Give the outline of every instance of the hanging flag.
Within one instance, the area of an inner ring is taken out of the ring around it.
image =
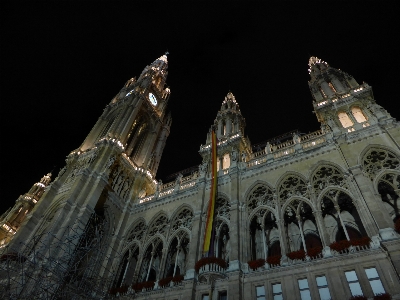
[[[211,182],[210,199],[209,203],[207,216],[206,227],[204,236],[203,251],[203,255],[214,256],[213,246],[214,224],[214,212],[217,183],[217,141],[216,136],[214,130],[212,130],[211,161]]]

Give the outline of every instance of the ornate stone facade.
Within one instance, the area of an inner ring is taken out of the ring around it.
[[[349,299],[352,295],[361,294],[371,298],[375,293],[386,292],[400,300],[400,235],[393,229],[400,216],[400,124],[375,102],[371,88],[367,83],[358,84],[352,76],[314,57],[309,60],[310,86],[315,112],[322,128],[310,134],[295,133],[271,140],[255,151],[244,134],[245,122],[233,93],[227,94],[212,126],[216,131],[218,140],[218,194],[216,199],[213,243],[215,256],[227,264],[211,260],[205,265],[195,267],[200,259],[210,194],[210,171],[211,129],[199,151],[203,161],[198,170],[177,175],[175,180],[168,183],[156,182],[155,176],[172,120],[165,112],[170,91],[165,85],[167,73],[167,57],[162,56],[144,70],[138,79],[130,79],[108,106],[82,145],[68,156],[66,166],[52,184],[46,183],[45,191],[33,210],[3,244],[8,253],[35,249],[37,244],[26,246],[44,231],[62,238],[62,229],[80,222],[84,224],[97,224],[91,216],[102,215],[101,239],[86,234],[85,241],[96,246],[100,240],[105,251],[92,255],[108,268],[98,269],[96,276],[105,283],[100,292],[105,297],[127,299],[187,299],[204,300],[211,295],[211,299]],[[4,225],[18,218],[13,210],[2,217]]]

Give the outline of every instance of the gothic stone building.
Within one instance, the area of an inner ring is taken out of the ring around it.
[[[371,86],[366,83],[360,84],[350,75],[314,57],[309,59],[310,87],[315,113],[322,128],[308,135],[294,132],[269,141],[255,152],[244,134],[245,122],[233,93],[227,94],[200,150],[203,161],[197,170],[177,175],[169,184],[154,180],[171,125],[171,116],[166,112],[170,91],[166,84],[168,58],[164,55],[145,68],[139,77],[130,79],[108,105],[81,146],[67,156],[66,165],[50,184],[50,173],[16,201],[15,206],[0,218],[1,260],[1,292],[6,299],[101,299],[112,298],[131,299],[297,299],[348,299],[353,295],[363,295],[372,299],[374,294],[387,293],[400,300],[399,274],[400,270],[399,199],[400,193],[400,124],[374,100]],[[196,264],[202,257],[203,238],[210,196],[211,128],[217,133],[218,183],[214,221],[213,244],[216,260],[209,259],[205,265]]]

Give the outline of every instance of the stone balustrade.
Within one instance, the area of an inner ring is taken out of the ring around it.
[[[292,139],[283,143],[272,145],[270,151],[271,151],[269,159],[274,160],[287,156],[292,155],[296,152],[295,148],[296,144]],[[320,130],[319,130],[300,137],[300,141],[301,149],[306,150],[316,147],[318,147],[326,142],[326,138],[324,133]],[[265,150],[261,150],[252,154],[249,162],[248,160],[247,167],[249,168],[265,163],[268,155]]]
[[[147,202],[153,200],[159,199],[166,196],[173,194],[175,190],[176,183],[177,182],[173,181],[162,185],[158,197],[155,196],[155,194],[144,196],[146,197],[140,198],[139,199],[139,203],[142,203]],[[196,184],[196,180],[198,177],[198,172],[195,172],[192,174],[182,178],[180,183],[179,190],[183,190],[188,189],[195,186]]]

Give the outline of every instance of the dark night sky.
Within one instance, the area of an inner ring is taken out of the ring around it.
[[[139,75],[144,67],[152,62],[168,49],[169,71],[168,83],[171,89],[169,108],[172,112],[173,123],[157,176],[163,180],[167,175],[201,163],[198,152],[227,92],[231,90],[236,97],[247,123],[246,132],[254,144],[297,128],[302,132],[319,130],[319,125],[313,112],[312,101],[307,82],[309,78],[307,67],[309,55],[315,55],[354,76],[359,83],[366,82],[372,85],[376,100],[396,118],[400,118],[398,89],[399,83],[399,8],[395,3],[361,2],[307,2],[303,5],[286,2],[282,4],[267,4],[238,2],[209,5],[193,2],[185,6],[153,2],[149,4],[132,2],[126,3],[86,2],[82,4],[72,2],[2,3],[0,11],[1,57],[1,131],[2,135],[0,163],[1,171],[1,213],[14,203],[16,199],[55,166],[54,178],[64,164],[66,155],[80,145],[108,103],[129,78]]]

